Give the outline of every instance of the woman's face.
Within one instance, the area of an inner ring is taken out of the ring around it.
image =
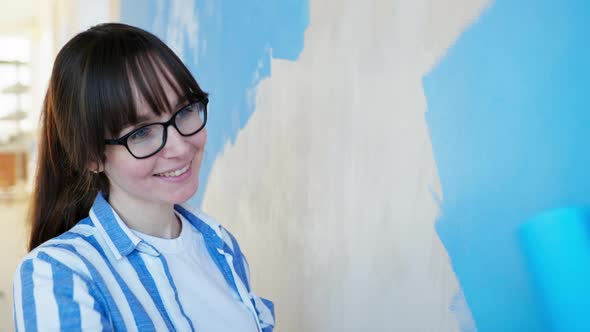
[[[124,201],[128,204],[143,202],[162,204],[178,204],[186,201],[194,195],[198,188],[200,166],[207,137],[205,127],[196,134],[188,137],[181,136],[173,126],[168,126],[167,131],[167,140],[165,146],[156,154],[145,159],[137,159],[130,154],[123,145],[106,145],[104,171],[109,180],[110,186],[109,192],[111,196]],[[175,111],[186,104],[177,95],[169,84],[164,83],[165,92],[170,104],[178,106],[172,112],[164,113],[159,117],[151,112],[147,103],[143,99],[138,99],[138,116],[145,116],[149,119],[144,123],[164,122],[170,119]],[[124,128],[117,138],[131,131],[139,126]],[[188,167],[186,171],[176,177],[169,172],[183,171]],[[168,82],[163,76],[161,82]]]

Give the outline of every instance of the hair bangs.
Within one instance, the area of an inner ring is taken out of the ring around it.
[[[160,60],[155,58],[153,54],[149,53],[143,53],[136,56],[128,65],[129,82],[134,93],[133,101],[136,103],[140,100],[144,101],[152,113],[159,116],[163,113],[171,111],[173,100],[169,100],[165,88],[165,84],[169,86],[179,98],[183,98],[187,93],[180,85],[176,78],[171,77],[170,70],[164,66]],[[139,110],[137,104],[134,108],[137,116]]]

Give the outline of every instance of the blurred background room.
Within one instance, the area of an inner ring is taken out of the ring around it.
[[[26,251],[26,210],[35,169],[39,114],[54,57],[61,46],[75,34],[99,22],[119,21],[146,29],[163,39],[184,61],[211,98],[207,148],[200,175],[200,189],[190,201],[218,219],[238,238],[252,269],[253,287],[258,294],[274,301],[277,315],[276,332],[365,331],[462,331],[501,332],[590,331],[590,212],[590,156],[587,152],[590,141],[590,63],[590,3],[586,0],[338,0],[18,0],[0,0],[0,281],[0,331],[12,331],[12,274]]]
[[[0,232],[0,250],[2,254],[0,262],[0,331],[13,331],[12,316],[12,277],[17,265],[26,252],[27,236],[27,205],[35,172],[38,129],[40,111],[55,56],[63,44],[77,32],[99,22],[110,21],[117,18],[118,3],[113,1],[43,0],[25,0],[13,1],[1,0],[0,5],[0,218],[2,225]]]

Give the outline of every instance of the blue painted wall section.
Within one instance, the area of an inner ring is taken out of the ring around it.
[[[224,145],[228,142],[234,143],[240,130],[245,127],[250,117],[255,110],[255,88],[261,80],[271,75],[271,57],[295,61],[303,49],[305,31],[309,23],[309,0],[257,1],[205,1],[195,0],[200,49],[191,49],[186,37],[184,41],[184,54],[179,55],[192,72],[203,89],[211,94],[207,148],[201,171],[200,188],[193,202],[200,206],[214,160],[223,152]],[[154,23],[157,17],[164,18],[161,27],[166,28],[175,24],[173,16],[169,14],[170,6],[163,6],[163,12],[156,12],[158,2],[154,0],[121,0],[121,21],[138,26],[154,33],[166,41],[166,31],[158,30]]]
[[[539,213],[555,207],[590,204],[590,152],[590,98],[590,2],[583,0],[550,1],[546,0],[498,0],[460,38],[436,68],[423,79],[428,103],[427,119],[444,197],[441,204],[441,216],[435,226],[449,254],[454,268],[480,332],[511,331],[545,331],[548,327],[541,314],[536,296],[518,244],[517,230],[521,223]]]

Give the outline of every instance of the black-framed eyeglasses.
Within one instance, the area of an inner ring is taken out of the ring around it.
[[[192,102],[178,110],[168,121],[161,123],[152,123],[136,129],[117,139],[109,139],[105,140],[105,144],[114,145],[121,145],[125,146],[131,155],[137,159],[144,159],[152,156],[159,152],[166,144],[167,136],[167,128],[171,125],[176,129],[179,134],[186,137],[194,135],[203,129],[207,121],[207,112],[208,98],[205,97]]]

